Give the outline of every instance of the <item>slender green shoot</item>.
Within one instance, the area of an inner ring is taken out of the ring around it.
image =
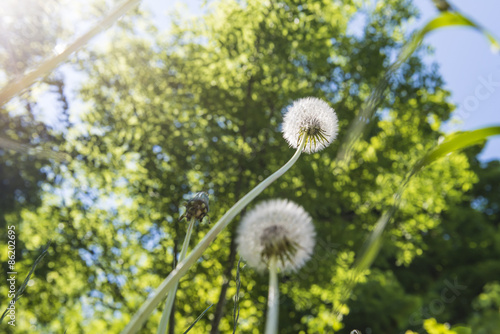
[[[431,150],[415,164],[405,177],[405,179],[394,196],[394,200],[392,206],[380,217],[371,233],[362,248],[353,267],[350,277],[345,284],[345,289],[341,300],[346,300],[362,275],[371,265],[378,254],[383,243],[382,237],[384,232],[392,217],[399,207],[401,202],[402,195],[412,177],[425,167],[448,154],[459,150],[485,141],[491,136],[500,135],[500,126],[492,126],[471,131],[461,132],[449,135],[444,141]],[[340,314],[340,306],[334,312],[338,317]]]
[[[500,49],[500,43],[496,40],[492,34],[478,24],[467,18],[457,11],[446,11],[428,22],[424,27],[416,32],[405,44],[402,48],[395,62],[390,66],[385,74],[380,79],[376,86],[362,106],[358,116],[353,121],[346,132],[345,139],[338,152],[336,159],[340,165],[347,166],[352,156],[354,145],[362,136],[366,127],[372,122],[378,107],[384,97],[384,93],[389,84],[389,81],[400,67],[418,48],[422,43],[425,37],[431,32],[441,28],[456,26],[465,26],[470,27],[482,33],[489,41],[493,52],[497,53]]]
[[[14,305],[24,292],[31,277],[35,270],[37,266],[47,254],[48,253],[48,249],[52,241],[50,239],[49,241],[33,264],[31,269],[21,286],[16,293],[13,299],[12,305]],[[7,308],[2,315],[0,319],[0,322],[4,319],[9,309]]]
[[[185,334],[189,332],[194,326],[205,314],[213,305],[213,302],[209,307],[202,312],[198,317],[183,334]]]
[[[98,22],[83,35],[76,40],[59,54],[45,61],[37,68],[20,79],[9,83],[5,87],[0,90],[0,107],[7,102],[13,97],[18,94],[31,85],[38,79],[49,73],[55,69],[69,57],[73,53],[80,49],[89,41],[98,34],[109,27],[114,23],[129,10],[137,5],[141,0],[127,0],[118,5],[107,15]]]
[[[165,306],[158,329],[157,333],[162,334],[166,333],[166,328],[167,330],[168,323],[173,306],[178,285],[178,281],[174,286],[174,287],[168,295]],[[190,220],[186,234],[179,257],[179,263],[185,258],[187,251],[192,231],[196,218],[192,217]]]

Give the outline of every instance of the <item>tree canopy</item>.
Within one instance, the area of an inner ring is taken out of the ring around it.
[[[360,35],[349,31],[354,17],[365,8],[361,1],[217,0],[199,17],[172,16],[172,28],[166,33],[158,32],[146,14],[125,17],[119,26],[108,31],[106,45],[80,51],[72,66],[86,75],[78,94],[86,107],[79,120],[53,139],[39,124],[26,127],[15,117],[2,110],[2,127],[12,139],[22,142],[21,130],[44,138],[72,157],[67,161],[39,158],[2,148],[0,167],[2,182],[0,228],[15,224],[24,256],[18,259],[18,273],[27,273],[41,248],[52,239],[50,249],[18,303],[16,332],[119,333],[147,297],[172,270],[188,224],[179,220],[184,202],[201,190],[210,194],[210,220],[216,221],[242,196],[286,162],[294,154],[280,134],[285,108],[298,98],[313,96],[327,100],[339,115],[340,137],[324,151],[302,156],[296,165],[262,194],[252,206],[264,199],[285,198],[301,204],[313,218],[318,240],[313,257],[300,272],[280,276],[280,333],[349,333],[356,328],[363,333],[396,333],[413,332],[447,333],[445,324],[469,326],[473,333],[492,333],[500,323],[499,245],[500,165],[497,160],[483,165],[476,158],[481,148],[472,148],[443,158],[414,177],[404,192],[402,205],[384,234],[381,254],[349,295],[347,282],[356,256],[381,214],[389,207],[408,170],[443,136],[440,127],[454,110],[436,66],[424,63],[425,47],[410,57],[391,79],[375,118],[370,122],[347,167],[335,160],[346,130],[410,34],[403,28],[418,12],[409,0],[388,0],[375,4]],[[211,303],[215,306],[192,328],[195,333],[232,332],[238,256],[234,242],[239,216],[208,249],[194,268],[180,281],[169,333],[184,331]],[[267,278],[241,263],[238,333],[262,333],[266,308]],[[162,305],[141,330],[145,333],[155,332],[161,316]],[[192,238],[192,246],[211,228],[207,222],[196,225]],[[5,262],[6,244],[0,245],[3,272],[8,272]],[[7,295],[7,286],[0,286],[0,295]]]

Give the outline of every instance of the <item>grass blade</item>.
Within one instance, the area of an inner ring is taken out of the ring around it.
[[[271,175],[250,191],[226,212],[195,247],[186,258],[177,265],[176,269],[171,272],[147,300],[146,300],[121,333],[126,334],[136,333],[148,318],[165,295],[169,293],[176,283],[201,256],[211,243],[226,226],[230,223],[232,219],[244,209],[249,203],[271,184],[293,166],[300,156],[305,146],[306,140],[306,136],[301,142],[294,155],[290,160],[277,171]]]
[[[367,269],[371,266],[381,246],[381,238],[384,230],[390,220],[399,207],[402,194],[413,175],[423,168],[442,157],[448,154],[484,141],[493,136],[500,135],[500,126],[493,126],[470,131],[462,132],[451,135],[440,144],[428,153],[418,162],[415,165],[406,177],[398,192],[394,196],[394,202],[390,209],[385,212],[377,222],[375,227],[368,239],[355,266],[360,271]]]
[[[194,323],[190,325],[190,327],[182,334],[185,334],[189,332],[192,328],[204,315],[213,305],[213,302],[209,307],[202,312],[194,322]]]
[[[29,281],[37,266],[45,256],[48,252],[48,249],[51,243],[50,239],[49,241],[33,264],[31,269],[24,281],[16,293],[13,299],[14,301],[13,303],[14,305],[24,292]],[[6,315],[8,311],[8,307],[2,315],[0,319],[0,323],[3,320]]]
[[[424,27],[419,33],[418,38],[422,39],[428,33],[436,29],[452,26],[466,26],[471,27],[477,30],[485,36],[491,44],[491,48],[494,53],[500,51],[500,45],[498,41],[494,37],[494,36],[485,29],[478,24],[469,19],[459,12],[457,11],[445,11],[440,15],[432,20],[428,23]]]
[[[479,31],[486,36],[489,41],[494,52],[500,51],[500,43],[489,32],[460,13],[456,11],[445,11],[438,16],[427,23],[423,28],[416,32],[413,36],[402,48],[395,62],[389,67],[387,71],[377,84],[366,101],[362,106],[359,115],[356,116],[346,132],[345,138],[338,152],[336,160],[343,166],[347,166],[350,160],[355,143],[360,139],[370,121],[374,116],[378,106],[382,101],[384,97],[384,93],[389,84],[389,81],[402,64],[410,57],[421,44],[425,36],[429,33],[437,29],[454,26],[466,26],[471,27]]]
[[[493,126],[465,132],[456,133],[449,136],[439,145],[427,154],[414,168],[415,172],[442,157],[450,153],[475,144],[485,141],[491,136],[500,135],[500,126]]]
[[[95,24],[92,28],[66,48],[63,52],[43,62],[38,68],[22,77],[21,79],[10,82],[0,91],[0,107],[16,95],[33,84],[36,80],[52,71],[68,58],[72,53],[78,50],[86,44],[91,39],[110,26],[129,10],[139,3],[141,0],[128,0],[116,6],[107,16]]]
[[[493,126],[470,131],[453,134],[449,136],[440,144],[429,152],[419,161],[414,166],[410,172],[408,172],[404,181],[394,196],[394,201],[391,207],[380,217],[371,233],[362,248],[353,267],[351,277],[345,282],[345,289],[342,295],[342,300],[346,300],[349,296],[357,282],[365,270],[369,269],[379,252],[382,245],[382,236],[385,229],[392,217],[399,207],[402,195],[411,178],[422,169],[445,155],[487,140],[490,136],[500,135],[500,126]],[[340,311],[337,307],[334,312],[338,316]]]
[[[176,294],[178,285],[178,283],[176,283],[173,289],[168,294],[164,309],[157,332],[158,334],[162,334],[166,333],[167,328],[175,299]],[[179,261],[185,260],[184,259],[188,249],[191,235],[196,219],[195,217],[192,217],[189,224],[179,257]],[[175,253],[174,258],[175,260]]]
[[[39,146],[32,145],[19,143],[13,140],[1,137],[0,138],[0,148],[19,152],[24,153],[35,156],[41,159],[53,159],[59,162],[65,163],[71,161],[71,156],[67,153],[54,151],[50,149]]]

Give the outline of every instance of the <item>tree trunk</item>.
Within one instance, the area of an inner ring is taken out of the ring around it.
[[[210,334],[218,334],[220,321],[223,316],[224,307],[226,303],[226,296],[228,287],[231,280],[231,274],[234,263],[236,256],[236,243],[235,241],[236,237],[235,228],[233,228],[231,234],[230,252],[228,258],[223,276],[224,281],[221,290],[219,298],[214,315],[214,317],[212,321]]]

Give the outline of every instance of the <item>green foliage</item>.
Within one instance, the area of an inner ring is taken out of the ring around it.
[[[382,235],[387,225],[398,208],[400,204],[402,195],[405,190],[407,185],[411,178],[423,168],[446,155],[472,145],[485,141],[491,136],[500,135],[500,126],[482,128],[477,130],[454,134],[445,138],[441,144],[434,148],[418,161],[410,170],[407,174],[403,182],[397,191],[394,196],[394,202],[391,207],[387,209],[377,222],[373,231],[370,235],[362,249],[355,264],[355,269],[358,273],[362,273],[371,266],[383,244],[382,241]]]
[[[120,332],[147,297],[172,270],[187,224],[178,220],[182,203],[200,190],[210,193],[210,219],[215,222],[243,195],[286,162],[293,153],[279,133],[283,109],[298,97],[315,96],[330,101],[338,114],[342,133],[352,121],[375,85],[386,72],[392,54],[402,46],[406,36],[400,27],[417,13],[408,1],[388,0],[376,5],[360,38],[346,33],[351,19],[360,8],[358,1],[220,1],[214,2],[206,14],[193,20],[174,16],[174,25],[166,35],[159,34],[141,17],[127,18],[111,35],[112,43],[79,54],[79,69],[88,76],[79,93],[86,106],[81,123],[69,129],[59,150],[70,153],[73,159],[66,164],[55,163],[48,169],[46,182],[35,206],[19,206],[4,218],[7,224],[17,224],[29,256],[19,260],[19,272],[28,272],[37,249],[53,238],[54,242],[19,304],[18,332]],[[370,272],[364,272],[351,298],[346,298],[355,256],[415,164],[437,143],[440,125],[453,110],[436,69],[423,65],[420,52],[407,60],[390,82],[381,109],[353,149],[353,156],[347,166],[339,166],[335,158],[340,142],[321,152],[302,156],[298,163],[258,199],[283,197],[300,203],[313,216],[318,241],[312,260],[300,272],[280,277],[280,328],[283,333],[350,332],[353,328],[385,333],[426,328],[427,332],[446,333],[443,323],[459,324],[467,320],[474,329],[487,331],[490,323],[480,323],[483,315],[495,320],[497,286],[493,282],[498,276],[500,193],[497,185],[500,171],[497,161],[483,167],[474,159],[477,149],[448,155],[424,169],[407,184],[400,207],[382,239],[382,249]],[[268,280],[245,266],[238,271],[241,287],[232,279],[237,271],[232,240],[237,222],[233,223],[217,238],[194,268],[180,281],[175,308],[175,332],[188,328],[207,305],[221,303],[222,315],[218,329],[223,333],[232,331],[234,304],[228,302],[240,290],[238,333],[262,333]],[[438,315],[419,311],[431,304],[454,277],[467,288]],[[191,332],[209,333],[217,311],[210,309]],[[162,306],[144,327],[144,334],[155,331],[161,316]],[[198,242],[211,227],[200,223],[193,232],[192,244]]]

